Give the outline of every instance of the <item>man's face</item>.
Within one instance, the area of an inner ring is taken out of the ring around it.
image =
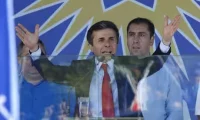
[[[150,37],[150,33],[148,29],[148,26],[146,24],[140,23],[142,24],[131,24],[128,31],[127,36],[127,44],[130,54],[130,55],[139,56],[148,56],[150,52],[150,47],[152,46],[154,41],[154,37]]]
[[[31,59],[29,55],[29,49],[25,46],[23,46],[21,56],[24,56],[20,58],[20,61],[19,61],[22,67],[22,73],[24,77],[27,81],[37,81],[42,79],[42,77],[34,66],[32,66]]]
[[[102,30],[94,31],[92,35],[93,37],[93,45],[91,45],[91,51],[97,56],[110,56],[115,54],[116,53],[117,43],[117,37],[115,31],[111,29],[104,29]]]

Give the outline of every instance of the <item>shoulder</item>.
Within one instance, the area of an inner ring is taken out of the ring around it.
[[[73,60],[71,64],[71,68],[76,69],[80,71],[80,70],[84,70],[85,68],[90,69],[88,68],[93,68],[95,63],[95,60],[93,59],[87,59],[85,60]]]
[[[74,87],[70,86],[69,86],[65,83],[59,84],[61,83],[56,83],[48,81],[46,81],[49,87],[50,88],[56,92],[60,92],[65,93],[66,92],[73,91],[76,89]]]
[[[80,60],[74,60],[73,59],[72,64],[85,64],[94,62],[94,58],[90,59],[86,59]]]

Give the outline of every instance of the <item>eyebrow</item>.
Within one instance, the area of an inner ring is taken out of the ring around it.
[[[128,33],[137,33],[135,32],[129,31]]]
[[[127,33],[145,33],[146,35],[146,32],[141,31],[143,32],[134,32],[131,31]]]
[[[101,38],[97,38],[100,39],[104,39],[104,37],[99,37]]]
[[[97,38],[100,39],[105,39],[105,37],[99,37],[101,38]],[[113,36],[109,37],[110,40],[110,38],[114,38],[116,37]]]

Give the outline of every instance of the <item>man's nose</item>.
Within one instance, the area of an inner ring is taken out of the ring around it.
[[[105,43],[105,47],[110,47],[110,41],[106,41]]]
[[[139,39],[140,39],[138,35],[136,35],[133,39],[133,43],[139,43]]]

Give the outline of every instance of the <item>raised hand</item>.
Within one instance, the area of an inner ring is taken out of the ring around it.
[[[27,47],[28,47],[31,52],[33,52],[37,50],[38,48],[39,31],[39,27],[38,23],[35,27],[35,32],[33,33],[29,32],[22,24],[18,24],[15,28],[17,33],[17,35],[25,45]]]
[[[179,26],[180,22],[180,20],[181,16],[179,15],[178,15],[170,22],[172,23],[168,23],[169,17],[168,16],[164,16],[164,25],[163,38],[163,42],[165,45],[169,45],[171,43],[172,39],[172,37],[177,30]]]

